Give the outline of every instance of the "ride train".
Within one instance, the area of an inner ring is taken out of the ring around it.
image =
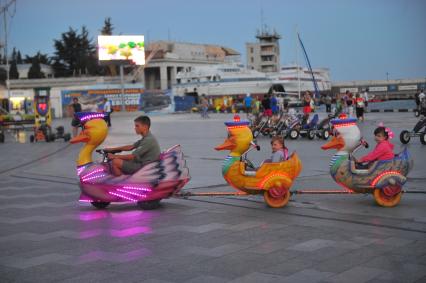
[[[234,192],[221,192],[203,193],[181,192],[182,188],[189,182],[191,176],[179,144],[161,153],[159,160],[146,165],[132,175],[113,176],[106,155],[111,152],[104,149],[95,150],[105,139],[109,131],[102,113],[76,113],[75,117],[79,120],[83,128],[79,136],[72,139],[71,143],[84,143],[77,159],[77,173],[81,190],[80,201],[89,202],[98,209],[106,208],[111,202],[124,202],[137,203],[141,209],[154,209],[158,207],[161,200],[170,197],[211,196],[226,195],[241,196],[261,194],[269,207],[278,208],[286,206],[292,194],[319,193],[300,190],[290,190],[294,181],[302,171],[302,162],[295,151],[287,160],[276,163],[264,163],[257,169],[246,156],[252,149],[261,149],[255,142],[248,121],[242,121],[237,114],[232,122],[225,122],[228,132],[228,136],[223,143],[215,147],[216,150],[229,150],[230,152],[223,162],[222,173],[227,183],[238,191]],[[368,169],[358,169],[353,154],[358,148],[367,144],[362,138],[355,119],[341,116],[331,120],[333,131],[332,140],[322,146],[324,150],[337,149],[330,162],[330,173],[335,182],[343,187],[343,191],[329,191],[329,193],[371,193],[378,205],[386,207],[395,206],[401,201],[402,187],[407,180],[406,176],[414,164],[407,149],[390,160],[374,162]],[[94,150],[103,155],[103,161],[99,163],[92,161],[92,154]]]

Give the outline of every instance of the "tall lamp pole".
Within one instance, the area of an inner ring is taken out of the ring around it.
[[[388,97],[389,80],[389,72],[386,72],[387,83],[386,90],[386,100],[390,99]]]
[[[9,69],[8,50],[8,42],[7,44],[8,39],[7,20],[8,9],[15,1],[16,0],[11,0],[11,1],[7,3],[2,7],[0,7],[0,14],[3,14],[4,24],[4,32],[5,36],[4,47],[4,55],[6,62],[6,80],[7,96],[9,100],[10,98],[10,85],[9,78],[10,80],[9,73]]]

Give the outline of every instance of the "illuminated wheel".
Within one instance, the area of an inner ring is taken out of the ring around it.
[[[263,187],[264,191],[264,199],[266,203],[269,207],[276,208],[280,208],[285,206],[289,202],[291,194],[289,190],[291,183],[291,179],[281,176],[273,176],[265,183]]]
[[[157,209],[160,205],[160,200],[152,200],[150,201],[140,201],[137,203],[139,208],[145,210],[150,210]]]
[[[410,132],[406,130],[405,130],[401,132],[400,135],[400,139],[401,143],[406,144],[409,142],[411,137],[410,136]]]
[[[383,188],[384,189],[376,188],[373,193],[374,197],[374,198],[377,204],[384,207],[393,207],[397,205],[400,201],[402,196],[402,193],[401,186],[397,185],[388,185]]]
[[[104,209],[111,203],[109,202],[91,202],[91,204],[95,207],[99,209]]]

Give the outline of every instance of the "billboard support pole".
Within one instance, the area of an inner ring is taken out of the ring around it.
[[[121,62],[120,67],[120,74],[121,90],[121,102],[122,106],[121,109],[124,113],[125,110],[125,106],[124,91],[124,76],[123,65]]]

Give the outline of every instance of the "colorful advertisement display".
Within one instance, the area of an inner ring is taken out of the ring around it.
[[[122,103],[124,100],[125,110],[128,111],[149,111],[158,110],[169,106],[171,102],[170,96],[162,92],[147,92],[142,88],[124,88],[124,96],[122,99],[121,90],[113,88],[111,89],[99,89],[77,90],[62,90],[61,92],[63,115],[68,118],[72,113],[71,108],[72,98],[77,97],[82,107],[83,112],[98,112],[103,110],[104,98],[111,101],[114,112],[122,111]]]
[[[125,60],[129,60],[133,62],[137,65],[145,65],[144,35],[123,35],[121,36],[98,36],[98,55],[100,61],[110,61]]]

